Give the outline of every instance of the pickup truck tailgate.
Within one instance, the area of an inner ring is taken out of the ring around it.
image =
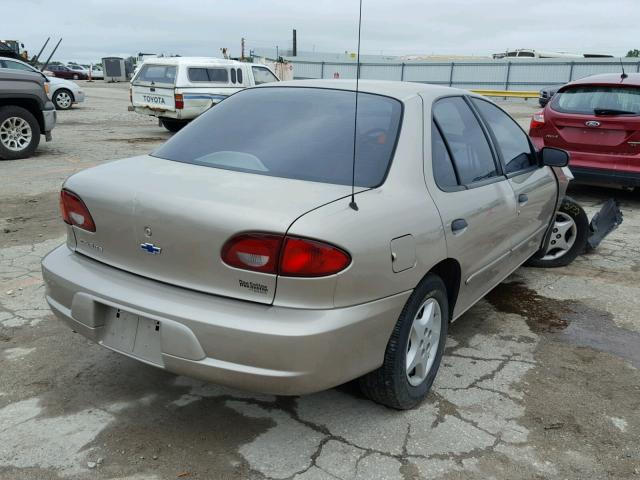
[[[132,90],[132,102],[134,107],[145,107],[156,110],[164,110],[175,111],[174,88],[167,88],[139,85],[133,85]]]

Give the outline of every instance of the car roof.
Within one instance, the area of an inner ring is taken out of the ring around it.
[[[186,65],[209,66],[238,66],[243,64],[242,62],[211,57],[155,57],[144,60],[143,64],[174,65]]]
[[[622,72],[618,73],[611,73],[594,75],[570,82],[563,87],[564,90],[568,87],[576,85],[619,85],[640,86],[640,73],[627,73],[627,78],[622,78]]]
[[[389,81],[379,80],[360,80],[358,86],[359,92],[383,95],[395,98],[399,100],[405,100],[420,95],[426,100],[432,100],[436,98],[448,95],[467,95],[478,96],[468,91],[460,89],[437,85],[412,82]],[[322,79],[314,79],[312,80],[299,80],[275,82],[260,85],[259,88],[299,87],[333,89],[355,91],[356,87],[356,80]]]

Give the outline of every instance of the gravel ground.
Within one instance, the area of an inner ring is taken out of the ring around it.
[[[63,241],[56,197],[63,180],[74,172],[113,159],[149,152],[171,135],[151,119],[127,112],[127,84],[83,83],[88,95],[86,103],[61,113],[52,143],[42,143],[35,158],[0,163],[0,381],[0,478],[5,479],[254,479],[442,479],[640,478],[640,204],[640,194],[582,186],[570,192],[591,214],[611,195],[619,200],[626,220],[594,253],[582,256],[569,267],[551,270],[521,268],[451,326],[444,362],[432,394],[420,407],[408,412],[391,411],[363,399],[352,384],[296,399],[249,394],[169,374],[118,355],[82,339],[54,318],[44,302],[40,258]],[[507,109],[526,126],[535,103],[503,102]]]

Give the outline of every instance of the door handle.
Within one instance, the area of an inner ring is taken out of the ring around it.
[[[520,194],[518,197],[518,201],[520,205],[525,205],[528,201],[528,195],[524,194]]]
[[[451,225],[451,229],[454,234],[461,233],[468,227],[466,220],[462,219],[457,219],[452,221]]]

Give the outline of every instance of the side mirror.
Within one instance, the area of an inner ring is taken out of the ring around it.
[[[542,165],[553,167],[564,167],[568,165],[570,157],[568,152],[564,150],[559,149],[550,147],[544,147],[538,154],[540,160]]]

